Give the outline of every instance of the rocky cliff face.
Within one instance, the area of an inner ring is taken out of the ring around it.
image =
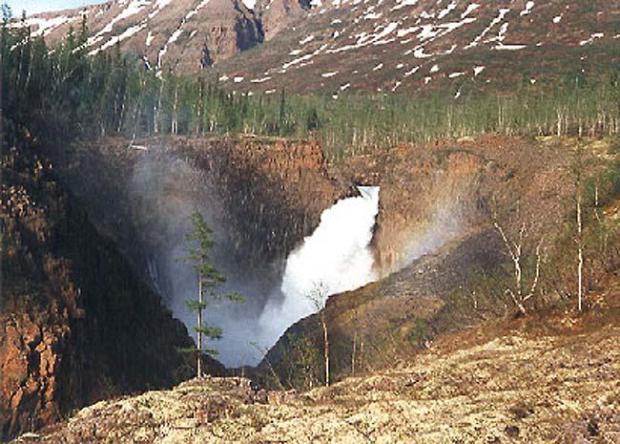
[[[266,261],[284,257],[306,236],[310,234],[318,224],[322,212],[351,191],[346,183],[331,174],[319,143],[303,141],[287,141],[282,139],[264,140],[249,138],[239,140],[191,142],[172,148],[194,156],[197,167],[207,174],[211,174],[223,202],[226,221],[249,251]]]
[[[265,41],[271,40],[278,34],[303,19],[306,18],[311,7],[309,0],[263,0],[256,3],[255,11],[257,15],[261,20]]]
[[[277,272],[289,252],[318,225],[321,213],[340,198],[352,192],[345,182],[332,175],[319,145],[313,142],[247,138],[237,139],[188,139],[180,138],[154,138],[134,142],[147,150],[128,149],[129,141],[125,139],[105,139],[94,143],[80,142],[73,148],[52,155],[58,160],[61,178],[88,210],[90,217],[101,231],[109,234],[148,279],[152,279],[156,253],[169,254],[183,239],[191,212],[201,210],[216,233],[215,259],[225,271],[255,274]],[[160,263],[159,277],[165,272],[165,263]],[[272,264],[276,270],[268,271]]]
[[[570,180],[568,169],[573,146],[569,140],[565,146],[557,141],[531,140],[521,138],[482,136],[477,138],[437,141],[431,144],[405,145],[388,150],[354,156],[339,169],[348,182],[378,185],[382,188],[381,204],[374,241],[378,270],[384,275],[404,268],[423,255],[436,251],[443,245],[462,239],[488,225],[493,211],[516,211],[516,207],[521,207],[521,217],[539,230],[544,223],[550,230],[561,218],[565,208]],[[536,198],[541,191],[547,198],[543,201]],[[519,223],[512,217],[505,222],[510,224]],[[548,218],[538,216],[544,208]]]
[[[220,359],[230,365],[246,364],[250,359],[259,360],[258,351],[248,343],[257,339],[260,316],[269,301],[275,302],[282,296],[279,290],[286,256],[318,225],[321,212],[352,190],[331,174],[320,147],[313,142],[249,138],[236,139],[208,138],[157,138],[135,141],[136,145],[147,149],[129,149],[130,141],[125,139],[105,139],[94,142],[83,142],[54,154],[63,183],[75,193],[99,231],[106,233],[130,260],[148,283],[161,295],[168,307],[191,328],[196,319],[186,310],[185,300],[195,289],[195,277],[190,268],[179,259],[187,255],[185,236],[191,229],[190,216],[194,211],[200,211],[214,232],[215,243],[212,256],[215,265],[227,278],[221,290],[241,292],[245,297],[244,304],[217,304],[210,308],[208,321],[225,329],[223,339],[212,345],[220,351]]]
[[[0,197],[2,232],[2,262],[3,280],[0,321],[0,437],[5,438],[56,421],[74,409],[106,397],[148,388],[169,386],[192,374],[185,357],[177,353],[177,348],[192,345],[187,330],[162,306],[159,298],[133,271],[129,262],[119,254],[115,246],[96,232],[85,214],[55,180],[53,166],[42,154],[40,146],[25,145],[7,150],[2,159],[3,180]]]
[[[196,72],[262,42],[263,34],[261,23],[249,9],[239,0],[178,0],[172,1],[114,0],[105,3],[84,8],[37,15],[27,19],[25,24],[31,27],[32,34],[45,36],[47,42],[53,45],[63,40],[72,27],[76,34],[80,32],[82,20],[86,21],[89,36],[86,48],[91,55],[110,50],[118,44],[121,51],[144,61],[147,67],[158,71],[169,70],[180,72]],[[21,26],[16,21],[13,26]]]
[[[512,270],[505,247],[491,222],[492,214],[497,213],[500,223],[512,241],[516,240],[521,226],[525,226],[527,243],[522,244],[532,259],[535,245],[544,234],[545,259],[552,257],[556,236],[565,227],[566,213],[571,211],[573,186],[570,167],[576,145],[576,140],[541,139],[537,140],[487,136],[476,139],[438,142],[434,144],[403,147],[383,153],[355,157],[341,167],[341,172],[349,181],[381,185],[381,202],[374,242],[377,265],[384,279],[360,289],[330,297],[323,312],[328,326],[330,347],[330,367],[333,380],[351,374],[353,368],[368,370],[387,366],[405,350],[417,349],[437,334],[478,322],[482,319],[510,313],[515,310],[513,302],[501,291],[511,285]],[[300,321],[289,329],[270,351],[259,370],[259,377],[273,385],[273,368],[278,373],[281,383],[290,384],[290,374],[309,372],[308,378],[297,378],[292,385],[303,386],[323,380],[322,367],[323,334],[319,314]],[[545,298],[558,298],[557,279],[547,291],[538,291],[535,303],[544,304]],[[589,141],[585,150],[595,156],[606,156],[598,141]],[[547,276],[560,273],[550,258],[542,267]]]

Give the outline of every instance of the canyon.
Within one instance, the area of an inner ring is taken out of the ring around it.
[[[65,443],[102,442],[616,442],[620,435],[618,353],[620,287],[619,1],[489,1],[482,4],[458,0],[112,0],[94,6],[14,18],[3,5],[0,128],[0,441]]]
[[[217,139],[158,138],[133,141],[121,138],[76,143],[72,150],[49,151],[46,156],[60,187],[70,191],[72,198],[52,195],[50,202],[73,202],[84,209],[76,222],[55,222],[69,233],[75,233],[74,226],[104,234],[108,247],[123,254],[107,260],[116,272],[97,265],[94,276],[119,274],[120,282],[139,280],[141,290],[98,289],[95,294],[117,294],[107,302],[115,313],[124,313],[116,330],[123,332],[133,317],[149,319],[163,336],[159,344],[148,330],[118,345],[134,351],[134,343],[147,343],[163,369],[151,384],[136,368],[136,380],[114,382],[113,370],[98,362],[117,352],[87,341],[75,344],[73,329],[79,329],[84,316],[96,325],[107,323],[95,297],[84,289],[95,284],[52,284],[52,292],[38,313],[20,304],[11,307],[11,320],[3,330],[3,399],[9,401],[5,433],[57,420],[65,407],[84,405],[122,391],[139,389],[147,384],[169,385],[181,379],[182,362],[167,359],[164,344],[183,344],[190,340],[184,326],[168,317],[168,328],[152,314],[145,315],[139,310],[161,310],[158,299],[190,328],[194,325],[183,305],[194,284],[191,272],[178,261],[191,212],[198,209],[206,214],[216,233],[215,263],[228,276],[227,289],[244,292],[246,303],[213,308],[213,320],[224,328],[224,339],[215,344],[227,366],[262,363],[252,373],[266,387],[274,386],[273,370],[284,380],[297,358],[290,339],[304,335],[320,350],[321,336],[316,316],[309,316],[289,328],[272,347],[282,331],[269,335],[264,344],[255,344],[259,339],[256,318],[270,325],[269,308],[283,303],[282,281],[288,256],[315,231],[322,213],[336,203],[360,195],[355,185],[379,186],[378,210],[370,244],[374,279],[379,281],[326,300],[325,315],[330,329],[332,378],[336,381],[351,374],[351,359],[357,359],[355,372],[365,372],[388,365],[403,350],[411,350],[411,336],[424,321],[420,341],[491,318],[509,310],[510,300],[481,300],[474,310],[472,303],[454,298],[454,292],[471,282],[477,270],[488,270],[503,260],[503,246],[489,223],[490,205],[500,214],[507,230],[516,230],[523,219],[533,231],[555,232],[570,197],[570,140],[486,137],[395,148],[388,153],[362,154],[343,164],[327,161],[317,143],[249,138]],[[61,363],[73,359],[87,362],[94,381],[111,372],[107,390],[89,382],[87,393],[53,381],[68,377]],[[83,257],[55,266],[42,263],[48,279],[71,282],[71,263],[86,267],[93,259]],[[595,156],[604,154],[604,145],[592,140],[589,150]],[[291,319],[290,323],[322,307],[324,301]],[[37,220],[10,212],[11,220]],[[41,356],[33,368],[31,349]],[[11,208],[30,207],[11,200]],[[309,303],[298,295],[297,305]],[[48,227],[44,217],[36,226]],[[353,346],[362,348],[354,358]],[[38,242],[51,237],[41,234]],[[520,220],[513,216],[519,207]]]
[[[6,187],[7,220],[21,239],[9,257],[34,257],[36,264],[20,270],[51,286],[42,302],[32,305],[39,292],[23,291],[10,299],[2,338],[4,419],[3,433],[10,435],[58,420],[67,409],[82,406],[117,393],[171,385],[191,374],[188,364],[161,350],[190,342],[188,331],[159,304],[163,304],[191,329],[194,322],[183,306],[195,283],[190,270],[179,262],[190,213],[197,209],[206,215],[216,234],[215,264],[227,274],[226,289],[245,293],[246,303],[213,308],[211,319],[224,328],[224,338],[215,344],[228,367],[261,364],[244,370],[265,387],[318,385],[321,378],[318,364],[300,381],[290,375],[303,363],[295,338],[306,337],[311,350],[320,350],[322,337],[318,315],[305,316],[323,307],[330,334],[331,376],[334,380],[382,368],[435,337],[511,312],[511,300],[482,294],[475,300],[476,273],[504,262],[504,247],[490,223],[491,212],[499,213],[504,229],[514,232],[524,222],[532,232],[556,236],[571,195],[569,167],[574,140],[551,138],[531,139],[484,136],[479,138],[397,147],[382,153],[355,155],[345,163],[327,161],[317,143],[279,139],[162,137],[131,141],[123,138],[106,138],[93,143],[77,142],[71,150],[49,151],[24,158],[14,153],[4,168],[25,168],[19,177],[36,176],[34,196],[41,185],[56,190],[39,219],[28,212],[46,207],[37,202],[16,203],[20,193]],[[360,195],[357,185],[377,186],[378,204],[370,243],[373,283],[322,300],[313,308],[300,294],[286,310],[289,315],[299,303],[307,307],[260,343],[257,318],[268,324],[284,301],[283,282],[288,258],[316,231],[325,210]],[[108,246],[94,250],[76,244],[76,252],[54,253],[55,237],[74,239],[79,230],[92,230],[86,237]],[[134,380],[127,373],[133,362],[145,362],[135,350],[142,348],[160,371],[144,373],[137,366]],[[607,142],[591,140],[587,152],[594,158],[608,155]],[[103,325],[128,339],[107,346]],[[120,352],[116,347],[127,350],[125,366],[106,362]],[[222,374],[231,372],[214,361],[210,370]],[[100,275],[119,278],[100,288]],[[146,321],[137,334],[134,318]],[[57,183],[47,181],[52,167]]]

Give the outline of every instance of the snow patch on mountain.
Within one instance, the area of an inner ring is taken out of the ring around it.
[[[452,2],[448,4],[446,8],[438,12],[437,18],[440,20],[447,16],[451,12],[457,7],[457,1],[452,1]]]
[[[579,45],[582,46],[588,45],[593,43],[595,40],[600,39],[604,37],[604,33],[594,33],[588,39],[580,41]]]
[[[397,5],[392,8],[392,11],[398,10],[405,7],[410,6],[415,6],[418,2],[418,0],[397,0]]]
[[[104,44],[100,47],[93,50],[88,54],[93,55],[100,51],[105,50],[126,39],[136,34],[146,27],[146,21],[137,25],[127,28],[124,32],[117,36],[115,36],[110,39]]]
[[[124,20],[138,13],[151,4],[148,0],[134,0],[126,4],[128,5],[102,29],[95,36],[106,34],[112,32],[115,24]]]
[[[532,11],[535,4],[535,2],[533,1],[528,1],[525,6],[525,8],[520,14],[520,16],[524,16],[529,15]]]
[[[39,17],[30,17],[25,20],[24,25],[35,29],[31,32],[31,36],[35,37],[39,36],[43,36],[57,27],[70,22],[75,21],[75,17],[60,16],[47,19]],[[22,26],[22,22],[15,22],[8,25],[11,28],[18,28]]]
[[[506,16],[511,10],[507,8],[501,8],[499,12],[498,16],[494,18],[491,22],[488,27],[487,27],[477,36],[475,38],[472,42],[464,48],[467,49],[477,46],[488,33],[497,25],[503,21]]]
[[[461,17],[462,19],[467,17],[468,16],[474,11],[480,7],[480,5],[475,3],[471,3],[473,4],[468,5],[467,9],[461,14]]]

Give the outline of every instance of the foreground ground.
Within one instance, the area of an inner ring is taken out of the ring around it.
[[[429,349],[408,362],[399,362],[389,371],[347,379],[328,388],[319,388],[303,394],[255,391],[245,378],[211,378],[189,381],[171,390],[147,392],[139,396],[101,402],[82,410],[66,422],[47,429],[41,435],[27,434],[17,441],[62,443],[117,442],[201,443],[206,442],[391,442],[494,442],[618,443],[620,438],[620,287],[616,282],[606,293],[591,297],[589,311],[579,316],[568,307],[540,315],[484,324],[474,329],[438,339]]]

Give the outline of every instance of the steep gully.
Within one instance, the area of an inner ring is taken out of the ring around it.
[[[56,421],[70,410],[116,394],[175,384],[191,373],[191,365],[172,359],[175,347],[188,345],[188,330],[160,305],[160,299],[181,319],[187,318],[183,302],[195,292],[195,276],[178,258],[182,255],[191,212],[201,210],[216,233],[215,263],[228,276],[227,288],[245,293],[247,302],[208,307],[229,338],[218,344],[226,364],[257,363],[272,342],[279,338],[255,372],[256,379],[269,387],[272,370],[283,379],[300,365],[290,338],[300,335],[321,348],[321,335],[314,314],[286,327],[326,303],[323,313],[329,325],[332,380],[392,363],[414,332],[420,340],[419,319],[426,320],[434,333],[473,322],[460,307],[448,298],[466,284],[472,271],[490,269],[502,262],[501,247],[486,223],[491,196],[507,228],[511,228],[514,197],[520,195],[524,220],[557,228],[569,190],[565,150],[561,144],[491,137],[404,147],[353,157],[336,166],[326,161],[318,144],[309,142],[252,139],[152,139],[134,142],[146,149],[134,149],[126,139],[105,139],[43,154],[42,148],[12,151],[3,160],[3,172],[9,186],[2,188],[2,222],[9,248],[3,252],[4,275],[19,279],[4,281],[0,361],[0,426],[5,437]],[[353,253],[356,280],[340,282],[347,272],[327,273],[352,260],[333,251]],[[544,209],[545,219],[535,217]]]
[[[207,321],[223,327],[224,338],[211,344],[219,351],[218,359],[228,366],[255,365],[291,324],[321,308],[329,295],[353,290],[401,268],[459,235],[460,227],[456,209],[449,206],[454,194],[449,188],[441,195],[451,181],[433,176],[422,179],[426,187],[436,187],[412,221],[408,205],[391,213],[396,198],[390,188],[354,185],[373,185],[373,178],[347,177],[326,162],[319,146],[313,143],[276,140],[188,140],[180,139],[152,139],[135,143],[147,150],[129,148],[126,140],[111,140],[92,146],[82,146],[69,158],[62,159],[58,164],[66,165],[61,175],[87,209],[98,229],[112,237],[178,318],[191,329],[194,321],[184,304],[195,292],[195,278],[190,267],[178,260],[185,255],[184,235],[190,230],[189,215],[198,209],[214,229],[216,238],[214,262],[228,278],[223,290],[241,292],[247,299],[243,304],[216,302],[208,307]],[[465,194],[475,171],[473,167],[453,179],[455,187]],[[464,199],[456,199],[457,205],[462,207]],[[440,187],[428,181],[441,182]]]

